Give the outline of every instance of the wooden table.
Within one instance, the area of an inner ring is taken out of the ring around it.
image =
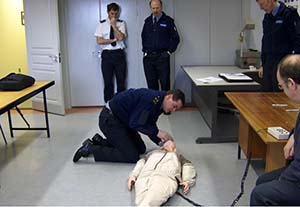
[[[46,93],[46,89],[54,85],[54,81],[36,81],[34,85],[31,86],[20,91],[0,91],[0,115],[6,112],[8,113],[9,126],[11,135],[12,138],[13,136],[13,130],[47,130],[47,136],[50,137],[50,133],[48,117],[47,104]],[[16,107],[20,104],[24,102],[30,98],[36,95],[41,92],[43,93],[44,110],[46,126],[45,128],[36,128],[30,127],[29,123],[26,121],[23,115],[19,109]],[[17,110],[27,125],[27,128],[13,127],[11,115],[10,110],[14,108],[15,106]],[[7,143],[5,136],[4,138],[6,145]]]
[[[192,81],[192,99],[198,108],[200,112],[206,123],[211,130],[211,135],[208,137],[201,137],[197,138],[196,143],[213,143],[228,142],[237,141],[237,127],[234,129],[233,127],[238,125],[238,120],[234,116],[230,116],[223,114],[218,113],[218,102],[225,91],[256,91],[260,88],[260,84],[254,81],[252,82],[228,82],[222,79],[216,82],[204,83],[198,79],[209,77],[218,77],[218,73],[240,73],[247,72],[247,70],[239,68],[235,66],[181,66],[183,70],[189,77]],[[227,120],[225,125],[224,120]]]
[[[285,111],[288,109],[298,109],[300,105],[294,103],[282,92],[240,92],[242,93],[234,92],[226,92],[225,94],[227,97],[240,112],[240,118],[238,142],[239,144],[239,153],[238,157],[240,158],[240,149],[242,149],[248,159],[251,153],[251,158],[262,158],[266,161],[265,170],[267,172],[282,167],[286,165],[286,161],[283,154],[283,148],[286,143],[286,140],[278,140],[271,135],[267,133],[267,127],[280,126],[287,130],[291,130],[294,127],[297,114],[295,111]]]

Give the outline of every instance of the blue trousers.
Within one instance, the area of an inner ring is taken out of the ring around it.
[[[263,74],[262,87],[262,91],[267,92],[277,92],[281,90],[278,87],[278,83],[276,75],[277,73],[278,64],[280,61],[284,56],[268,56],[264,65],[263,66]]]
[[[250,199],[250,206],[276,205],[287,206],[300,205],[300,188],[298,182],[298,185],[289,181],[280,178],[281,173],[285,170],[285,168],[281,168],[262,175],[257,179],[256,186],[252,191]]]
[[[158,90],[159,90],[159,85],[161,86],[161,90],[166,91],[170,90],[170,57],[168,53],[167,52],[163,52],[161,53],[153,54],[149,54],[143,58],[143,62],[145,75],[147,83],[149,89]]]
[[[126,62],[125,53],[123,50],[119,49],[120,50],[103,50],[102,54],[101,55],[102,60],[101,65],[102,73],[104,81],[104,98],[105,102],[108,102],[114,95],[114,76],[116,77],[117,89],[117,93],[124,91],[126,88],[126,78],[127,72],[126,68],[127,68]]]
[[[107,144],[101,145],[93,145],[91,148],[91,152],[94,156],[95,161],[117,162],[128,163],[135,163],[139,160],[139,156],[145,153],[146,147],[141,137],[138,132],[134,130],[129,128],[123,123],[114,115],[113,115],[111,111],[105,107],[101,112],[99,118],[99,126],[101,130],[106,137]]]

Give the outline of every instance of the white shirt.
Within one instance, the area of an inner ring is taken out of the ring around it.
[[[110,39],[110,26],[111,28],[110,20],[108,19],[106,19],[103,23],[99,22],[97,26],[96,31],[94,35],[97,37],[101,37],[104,39]],[[112,46],[111,44],[101,44],[103,50],[110,50],[123,49],[125,48],[125,44],[123,40],[119,41],[118,39],[116,42],[116,46]],[[126,26],[125,21],[117,21],[116,24],[117,28],[125,35],[125,37],[127,36],[126,31]]]

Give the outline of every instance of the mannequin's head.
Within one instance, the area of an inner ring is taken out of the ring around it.
[[[176,150],[176,145],[174,141],[170,140],[166,141],[163,145],[163,147],[166,151],[171,152],[175,152]]]

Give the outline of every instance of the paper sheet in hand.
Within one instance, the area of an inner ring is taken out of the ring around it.
[[[220,77],[224,79],[229,82],[249,82],[254,81],[250,77],[242,73],[220,73],[219,76]]]

